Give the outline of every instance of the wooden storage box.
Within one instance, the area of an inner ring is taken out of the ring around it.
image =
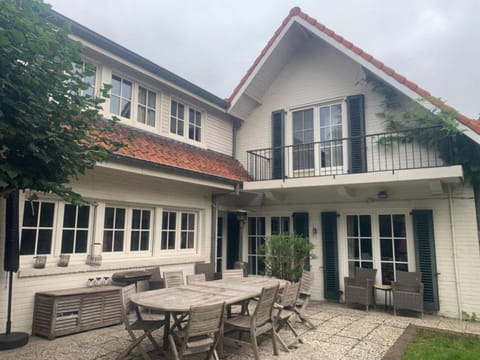
[[[41,335],[53,340],[56,337],[121,323],[122,321],[121,296],[121,288],[116,286],[102,286],[100,287],[82,288],[52,291],[36,293],[32,329],[32,335]]]

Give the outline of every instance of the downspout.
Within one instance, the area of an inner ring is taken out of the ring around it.
[[[453,260],[455,280],[456,286],[457,299],[458,309],[458,317],[461,321],[462,317],[462,301],[460,285],[458,273],[457,257],[456,242],[456,230],[454,217],[453,202],[452,194],[451,190],[451,186],[452,185],[448,184],[448,199],[449,205],[450,225],[452,245]]]
[[[219,197],[226,196],[232,194],[239,195],[240,191],[240,184],[237,183],[235,186],[235,190],[223,193],[212,194],[211,206],[211,246],[210,259],[210,263],[215,264],[216,262],[216,253],[217,221],[218,211],[217,204],[217,200]]]

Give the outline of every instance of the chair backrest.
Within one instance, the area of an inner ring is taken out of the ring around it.
[[[168,288],[177,287],[185,285],[183,273],[183,271],[172,271],[168,272],[164,272],[165,287]]]
[[[412,272],[396,271],[396,280],[397,286],[399,290],[417,292],[419,291],[419,287],[422,280],[422,272]]]
[[[148,280],[155,281],[161,281],[162,279],[161,275],[160,268],[159,266],[151,268],[150,268],[146,270],[148,272],[152,275],[150,279]]]
[[[185,331],[188,337],[200,336],[201,335],[219,333],[223,326],[225,303],[218,303],[204,306],[193,306],[190,308],[188,324]]]
[[[242,269],[228,269],[230,270],[225,270],[222,275],[222,279],[240,279],[244,278],[244,274]]]
[[[371,280],[374,282],[376,278],[377,269],[363,268],[356,268],[355,271],[355,282],[362,284],[366,284],[367,280]]]
[[[277,297],[279,285],[275,285],[277,286],[263,288],[259,299],[256,306],[253,316],[255,322],[255,326],[259,327],[263,325],[269,321],[272,317],[272,312],[274,303]]]
[[[305,271],[305,269],[302,274],[301,281],[300,289],[300,293],[306,294],[310,294],[313,282],[313,273],[309,271]]]
[[[206,274],[210,274],[215,272],[215,265],[212,263],[195,263],[195,274],[205,273]]]
[[[234,269],[242,269],[244,277],[247,277],[248,275],[248,262],[240,261],[235,261],[234,264]]]
[[[127,327],[131,324],[137,320],[137,317],[135,309],[135,305],[130,299],[131,296],[136,293],[136,284],[131,284],[122,288],[122,302],[123,318],[124,322]]]
[[[200,273],[202,274],[191,274],[186,276],[186,281],[187,285],[189,285],[201,283],[206,282],[206,277],[205,273]]]
[[[295,306],[299,293],[301,283],[299,282],[295,283],[287,284],[283,291],[281,298],[280,304],[284,307],[286,308],[290,308]]]

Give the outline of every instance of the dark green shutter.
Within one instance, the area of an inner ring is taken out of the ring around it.
[[[333,212],[324,212],[321,214],[322,228],[323,250],[324,283],[324,295],[325,299],[335,300],[338,301],[340,297],[339,290],[338,256],[337,233],[337,213]]]
[[[435,245],[434,237],[433,216],[432,210],[413,210],[412,214],[414,234],[416,254],[417,271],[421,271],[424,285],[424,307],[426,311],[439,311],[438,285],[438,276],[436,264]]]
[[[284,132],[284,111],[282,110],[272,112],[272,177],[274,179],[280,179],[284,177],[284,144],[285,146],[284,139],[285,139]]]
[[[348,123],[350,142],[350,152],[349,156],[350,166],[350,171],[353,173],[361,173],[366,172],[367,169],[366,156],[365,133],[364,96],[362,95],[356,95],[347,97],[348,111]]]
[[[309,236],[309,218],[308,213],[304,212],[300,212],[296,213],[293,213],[292,218],[293,216],[293,230],[295,234],[302,235],[308,242]],[[310,270],[310,262],[308,258],[305,264],[305,268],[306,270]]]

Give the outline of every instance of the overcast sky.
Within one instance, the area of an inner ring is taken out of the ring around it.
[[[441,98],[467,116],[478,118],[480,113],[480,0],[332,0],[328,1],[288,0],[178,0],[174,1],[152,0],[45,0],[61,13],[221,97],[228,97],[236,85],[293,6],[300,6],[303,11],[429,91],[434,95]]]

